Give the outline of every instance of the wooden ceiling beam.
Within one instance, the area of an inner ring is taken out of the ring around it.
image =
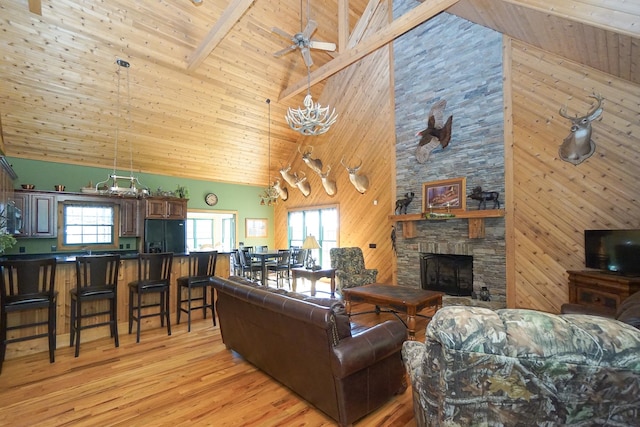
[[[363,13],[355,27],[349,39],[348,43],[347,48],[352,48],[358,44],[362,38],[381,0],[370,0],[367,5]]]
[[[313,85],[326,79],[390,42],[401,35],[417,26],[458,2],[458,0],[434,0],[423,3],[396,19],[383,29],[365,39],[357,45],[343,52],[335,59],[313,71],[310,76],[310,84]],[[308,78],[304,78],[280,92],[278,102],[286,101],[307,89]]]
[[[347,49],[347,43],[349,39],[349,34],[350,30],[349,23],[349,0],[338,0],[338,51],[341,52]]]
[[[254,2],[254,0],[233,0],[225,10],[221,16],[211,29],[205,38],[198,47],[188,59],[187,70],[191,71],[198,67],[210,54],[215,48],[226,36]]]

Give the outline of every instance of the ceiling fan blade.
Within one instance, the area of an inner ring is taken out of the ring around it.
[[[305,63],[307,67],[311,67],[312,64],[313,66],[313,61],[311,57],[310,50],[309,48],[305,47],[304,47],[300,49]]]
[[[297,47],[296,45],[292,45],[288,47],[274,53],[273,55],[277,57],[281,56],[290,52],[296,49]]]
[[[318,24],[313,20],[309,20],[303,32],[303,34],[304,38],[308,40],[315,31],[317,28]]]
[[[309,47],[315,49],[319,49],[329,51],[334,51],[336,50],[336,46],[334,43],[317,41],[312,40],[311,39]]]
[[[292,36],[283,30],[279,28],[275,27],[272,27],[271,31],[276,34],[284,38],[291,40],[292,38]]]

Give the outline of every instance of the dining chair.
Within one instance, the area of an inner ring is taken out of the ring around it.
[[[208,251],[206,252],[190,252],[188,259],[188,276],[182,276],[177,279],[177,314],[176,323],[179,325],[182,311],[187,314],[188,330],[190,333],[191,323],[191,310],[196,309],[202,309],[204,319],[207,315],[207,308],[212,310],[213,325],[216,326],[214,299],[214,291],[210,280],[215,274],[218,251]],[[193,289],[201,289],[201,295],[194,297],[192,293]],[[194,301],[202,301],[202,304],[198,306],[191,306]],[[209,303],[208,297],[209,289],[211,294],[211,298]],[[186,290],[186,296],[184,296],[183,290]]]
[[[56,266],[56,258],[44,258],[29,260],[13,260],[0,262],[0,302],[0,374],[5,357],[7,344],[39,338],[48,337],[49,357],[51,363],[55,362],[56,334],[56,308],[58,292],[54,289]],[[46,321],[35,315],[31,318],[20,314],[29,311],[39,311],[47,309]],[[10,332],[26,328],[32,329],[31,334],[17,334],[10,337]],[[14,314],[11,325],[8,323],[9,314]],[[44,325],[48,326],[46,332],[41,332]]]
[[[70,290],[71,301],[70,336],[70,346],[75,346],[75,357],[79,357],[81,330],[109,325],[111,337],[115,340],[115,347],[119,347],[119,342],[117,326],[117,284],[120,261],[120,255],[115,255],[102,255],[80,256],[76,257],[76,287]],[[96,322],[83,325],[82,320],[92,318],[101,319]],[[108,309],[95,303],[101,301],[108,301]],[[108,320],[104,320],[104,315],[108,315]],[[90,302],[94,303],[85,305]]]
[[[276,287],[283,287],[285,276],[286,278],[290,289],[290,267],[289,263],[290,255],[290,250],[279,250],[278,256],[275,263],[266,265],[268,272],[275,273],[276,279]]]
[[[173,252],[164,252],[162,253],[143,253],[138,255],[138,279],[129,283],[129,334],[132,333],[133,322],[137,321],[137,331],[136,342],[140,342],[140,332],[142,319],[156,316],[160,316],[161,320],[161,326],[164,326],[166,320],[168,335],[171,335],[169,300],[170,292],[170,279],[173,257]],[[159,312],[146,312],[144,315],[141,310],[154,307],[159,307]],[[143,295],[150,295],[153,294],[158,294],[158,300],[147,299],[143,300]]]
[[[251,256],[251,253],[245,250],[240,250],[239,252],[240,264],[241,262],[243,276],[252,280],[257,280],[257,273],[262,274],[262,264],[253,260]]]

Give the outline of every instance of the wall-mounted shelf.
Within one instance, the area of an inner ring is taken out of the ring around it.
[[[389,215],[389,219],[395,222],[401,222],[403,227],[402,234],[404,238],[412,238],[417,236],[416,225],[416,221],[425,221],[438,222],[464,219],[468,221],[469,229],[469,238],[485,238],[485,231],[484,218],[497,218],[504,217],[505,213],[504,209],[494,209],[492,210],[478,210],[459,212],[455,212],[455,217],[443,219],[431,219],[425,218],[425,214]]]

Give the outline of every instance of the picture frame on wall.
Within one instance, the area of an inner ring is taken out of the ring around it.
[[[245,218],[245,234],[247,238],[264,238],[268,237],[268,232],[267,234],[268,226],[268,220],[265,218]]]
[[[423,183],[423,212],[460,212],[466,210],[466,177],[459,177],[457,178],[434,181]]]

